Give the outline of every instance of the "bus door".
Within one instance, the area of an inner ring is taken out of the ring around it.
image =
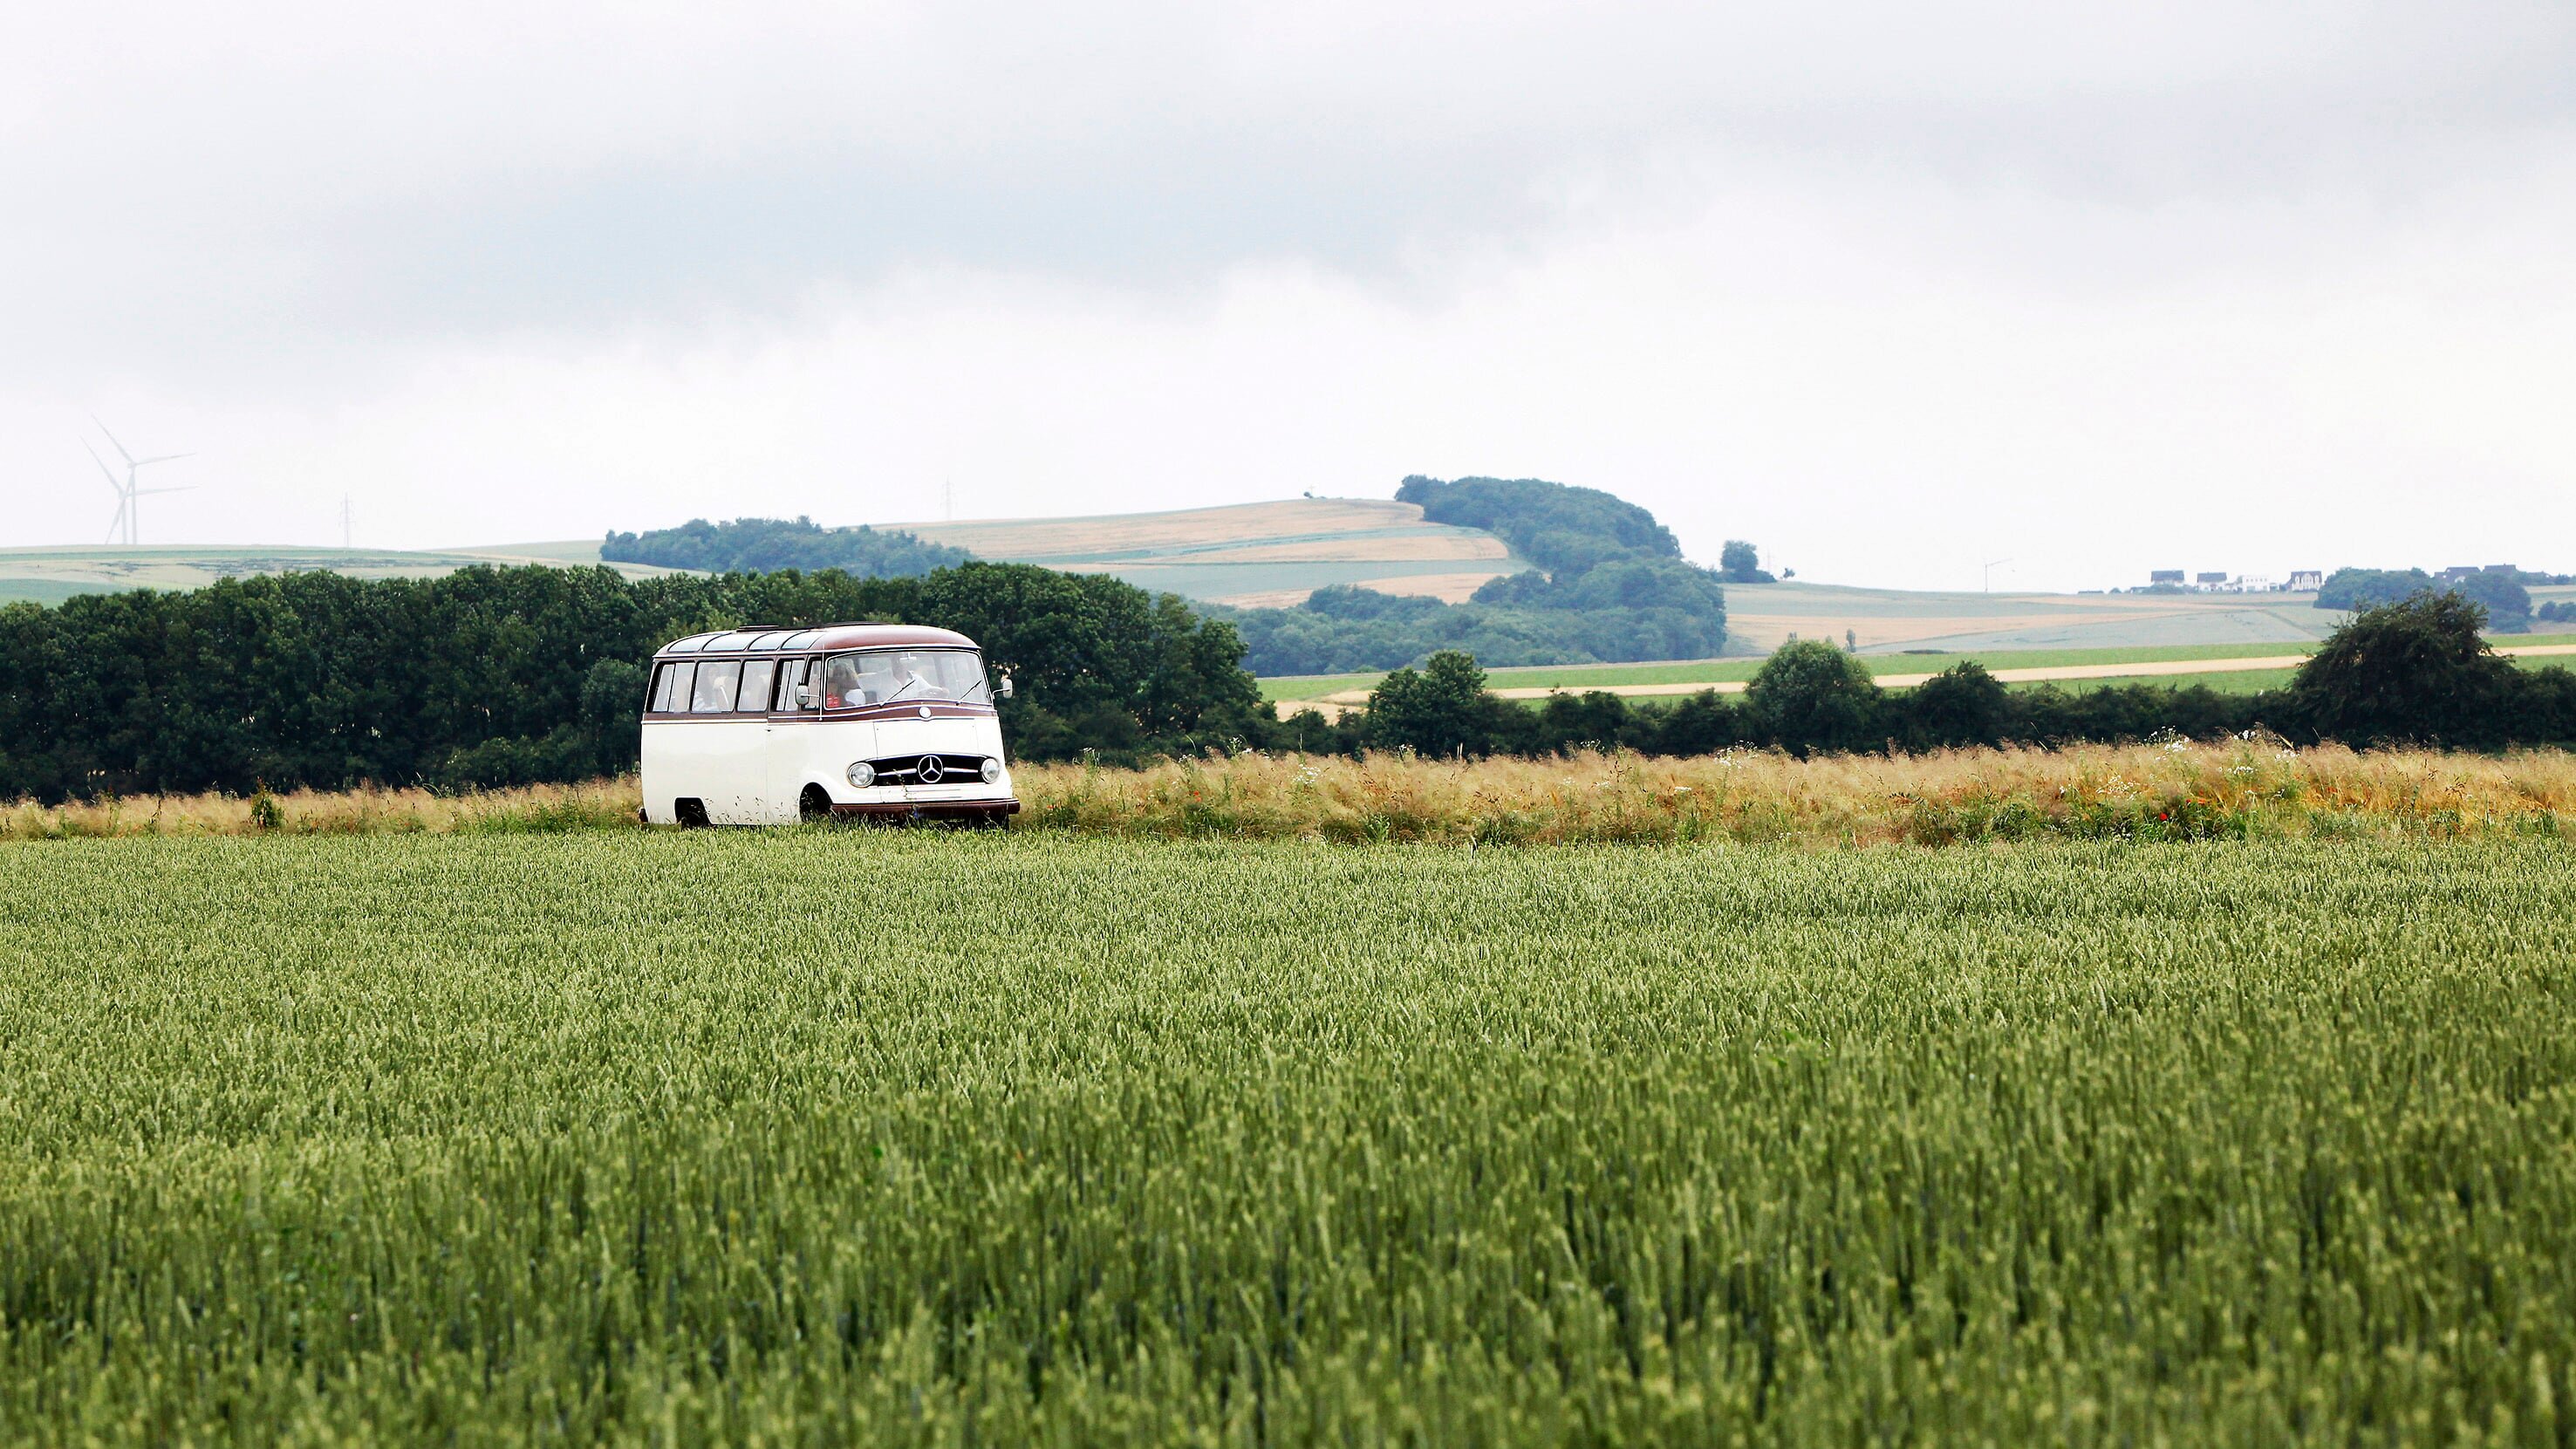
[[[746,719],[725,729],[724,767],[736,813],[742,823],[767,823],[776,813],[769,768],[768,716],[774,696],[777,659],[750,658],[742,663],[735,710]]]
[[[814,692],[812,656],[779,659],[771,717],[767,723],[763,759],[767,814],[770,819],[790,823],[799,817],[801,791],[810,777],[807,757],[816,745],[811,718],[819,711],[820,699]]]

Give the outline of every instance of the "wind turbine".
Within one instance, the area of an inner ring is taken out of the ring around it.
[[[127,547],[139,544],[139,496],[188,490],[186,486],[169,488],[139,489],[136,476],[141,467],[187,457],[193,454],[163,455],[138,459],[129,453],[94,414],[93,421],[126,463],[126,475],[120,483],[114,472],[84,439],[84,447],[99,465],[119,498],[119,507],[108,538],[112,544],[121,529]]]

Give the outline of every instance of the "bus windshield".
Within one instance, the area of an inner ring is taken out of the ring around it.
[[[941,700],[989,702],[989,692],[979,656],[971,651],[951,649],[890,649],[835,655],[826,660],[822,673],[822,706],[830,710],[900,702]]]

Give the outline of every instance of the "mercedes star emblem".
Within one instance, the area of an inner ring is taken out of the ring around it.
[[[939,756],[924,756],[918,765],[917,779],[924,784],[938,784],[944,776],[944,768]]]

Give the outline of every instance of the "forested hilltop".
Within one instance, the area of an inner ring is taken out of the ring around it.
[[[1396,498],[1420,506],[1428,521],[1491,531],[1541,569],[1488,580],[1464,605],[1349,586],[1325,587],[1291,609],[1207,609],[1234,624],[1246,644],[1248,666],[1263,676],[1392,669],[1444,649],[1464,651],[1494,666],[1709,657],[1725,645],[1725,602],[1719,574],[1682,560],[1677,539],[1647,510],[1599,490],[1530,479],[1465,478],[1447,481],[1416,475],[1404,479]]]
[[[792,522],[748,517],[715,524],[699,518],[677,528],[607,534],[600,555],[603,560],[699,570],[712,573],[841,570],[858,578],[922,576],[936,569],[971,561],[966,550],[932,543],[907,532],[859,526],[824,528],[801,516]]]

